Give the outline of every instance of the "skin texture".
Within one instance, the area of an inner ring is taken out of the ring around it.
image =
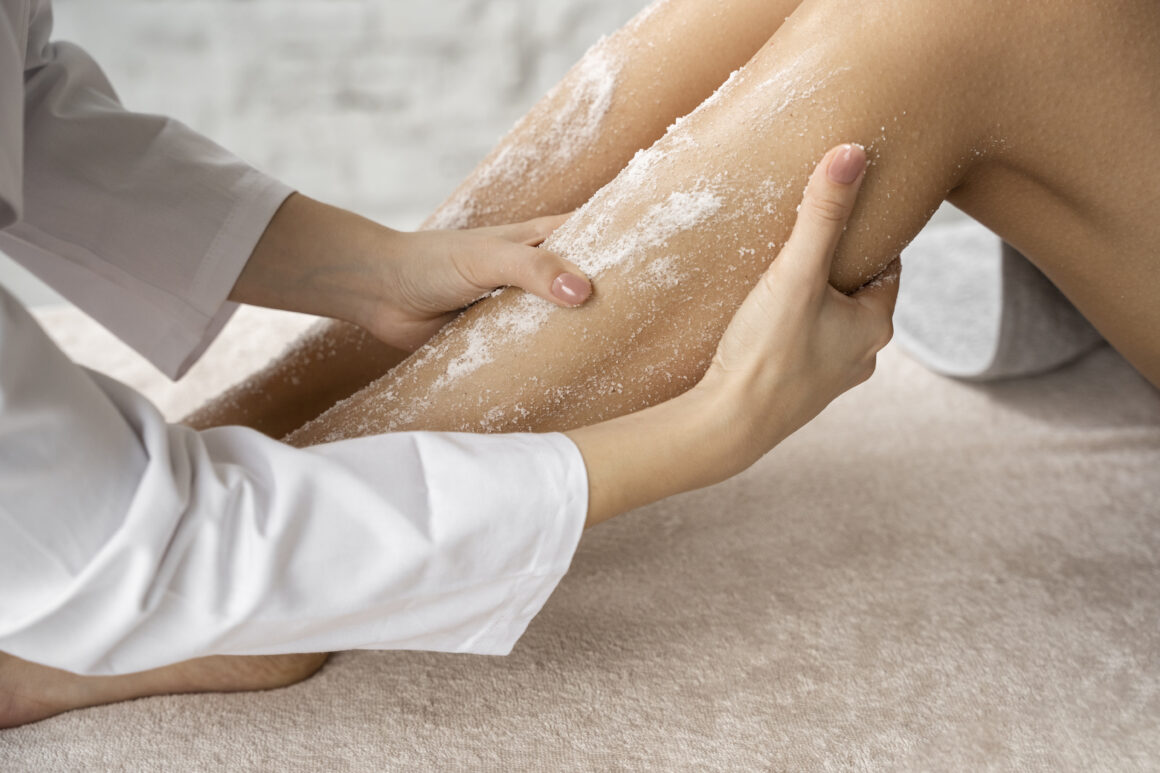
[[[365,433],[414,429],[482,431],[565,430],[619,416],[674,397],[698,382],[730,317],[790,233],[795,208],[815,161],[837,140],[857,141],[868,147],[873,169],[837,254],[831,278],[838,288],[852,291],[874,276],[898,253],[965,173],[966,149],[991,145],[980,104],[943,99],[946,82],[971,78],[984,59],[983,52],[950,60],[943,54],[958,34],[931,35],[930,24],[913,24],[899,42],[900,11],[870,4],[857,13],[827,2],[804,5],[710,103],[706,103],[661,139],[646,158],[619,175],[548,242],[547,246],[587,269],[586,258],[616,253],[618,242],[648,230],[649,212],[666,205],[673,193],[715,196],[719,205],[691,227],[633,250],[630,259],[593,275],[596,291],[584,309],[547,316],[535,329],[512,335],[490,323],[524,303],[515,291],[476,305],[450,326],[424,351],[287,439],[300,446]],[[491,359],[460,378],[446,377],[477,357],[466,350],[482,344]],[[641,282],[658,262],[666,268],[660,282]],[[608,42],[614,60],[620,47],[634,49],[632,38]],[[903,94],[913,110],[898,109]]]
[[[1160,278],[1155,270],[1160,153],[1152,135],[1160,120],[1160,7],[1149,0],[1110,0],[1081,4],[1061,0],[952,2],[948,0],[810,0],[804,3],[672,0],[608,40],[621,72],[607,114],[583,150],[568,161],[569,175],[525,173],[508,182],[480,166],[433,224],[485,225],[571,210],[611,179],[636,151],[661,135],[670,121],[703,101],[731,70],[749,61],[729,95],[680,125],[698,144],[697,153],[668,139],[669,159],[644,188],[620,178],[580,219],[611,218],[604,240],[631,233],[650,204],[727,170],[722,207],[691,230],[595,277],[595,294],[581,311],[553,314],[528,337],[502,341],[470,378],[471,388],[438,383],[473,328],[521,301],[514,292],[476,305],[420,354],[292,438],[301,445],[331,436],[404,428],[445,429],[569,428],[664,400],[692,385],[708,365],[713,342],[777,249],[742,255],[740,248],[782,243],[812,163],[834,141],[857,141],[867,146],[872,166],[831,275],[838,288],[852,289],[871,277],[910,239],[944,196],[987,225],[1036,263],[1148,379],[1160,385]],[[303,344],[199,419],[244,423],[315,395],[314,407],[358,389],[399,360],[398,355],[350,326],[336,325]],[[574,71],[498,148],[538,143],[577,76]],[[642,293],[631,267],[676,254],[681,281],[672,288]],[[786,188],[763,218],[751,205],[778,183]],[[20,684],[21,664],[0,660],[0,684]],[[168,691],[212,683],[209,667]],[[48,715],[14,707],[8,686],[8,720]],[[583,252],[586,242],[561,236],[556,250]],[[103,686],[105,701],[129,697]],[[463,198],[475,203],[463,218]]]
[[[892,337],[892,312],[897,298],[900,263],[894,262],[885,276],[849,297],[829,286],[832,259],[864,177],[866,154],[858,146],[844,145],[828,153],[812,175],[789,241],[751,291],[725,331],[704,378],[690,391],[656,406],[567,433],[583,454],[588,474],[588,528],[627,510],[682,492],[716,483],[738,474],[819,413],[837,395],[867,379],[873,373],[876,354]]]

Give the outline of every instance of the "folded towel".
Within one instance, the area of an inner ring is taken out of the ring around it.
[[[986,380],[1033,375],[1064,365],[1104,342],[1101,336],[1067,299],[1034,265],[983,226],[972,221],[927,227],[903,254],[903,279],[895,318],[896,340],[913,357],[934,372],[963,379]]]

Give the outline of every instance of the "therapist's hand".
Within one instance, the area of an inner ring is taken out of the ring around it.
[[[892,338],[891,318],[898,290],[900,265],[896,260],[873,282],[849,297],[828,285],[832,259],[864,177],[866,157],[860,146],[836,147],[824,157],[810,179],[791,238],[732,319],[704,378],[688,393],[643,411],[567,433],[584,456],[589,478],[588,525],[670,495],[716,483],[742,471],[815,416],[838,395],[869,378],[874,369],[876,354]]]
[[[867,380],[874,372],[877,354],[893,336],[892,317],[899,288],[901,264],[897,257],[872,281],[849,297],[828,284],[833,256],[865,175],[866,157],[862,147],[846,144],[830,151],[815,170],[808,184],[790,240],[750,293],[725,332],[706,375],[694,389],[694,396],[726,407],[721,415],[740,433],[720,475],[728,476],[749,466],[781,441],[818,415],[835,397]]]
[[[463,308],[495,289],[514,285],[563,307],[575,307],[585,302],[591,294],[591,286],[581,270],[555,253],[538,247],[569,215],[543,217],[517,224],[465,230],[438,230],[400,233],[400,248],[395,258],[385,261],[383,268],[387,271],[381,289],[381,302],[369,307],[363,325],[385,339],[389,336],[398,337],[405,348],[417,348]]]
[[[540,218],[512,225],[457,231],[400,232],[295,193],[290,196],[272,219],[233,288],[229,299],[239,302],[333,317],[357,324],[392,346],[411,351],[421,345],[463,308],[498,287],[516,286],[565,307],[581,305],[591,294],[590,283],[576,266],[538,245],[567,219],[567,215]]]

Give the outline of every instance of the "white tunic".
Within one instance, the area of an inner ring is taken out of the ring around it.
[[[261,654],[369,648],[396,648],[507,654],[569,566],[587,514],[587,478],[579,450],[562,434],[489,436],[415,432],[370,437],[297,450],[238,426],[200,432],[167,423],[145,398],[128,387],[70,362],[9,293],[0,288],[0,651],[83,674],[123,674],[209,654]],[[49,0],[0,0],[0,246],[174,377],[195,360],[233,310],[225,298],[268,220],[289,191],[172,120],[124,111],[96,64],[74,45],[50,42]]]

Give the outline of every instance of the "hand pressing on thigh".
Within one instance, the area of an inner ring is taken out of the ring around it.
[[[898,291],[900,265],[896,260],[874,281],[850,297],[828,285],[832,259],[866,172],[865,150],[852,144],[832,149],[819,164],[809,181],[792,236],[730,322],[704,378],[686,394],[643,411],[567,433],[585,458],[589,479],[588,526],[661,498],[720,482],[746,469],[784,439],[812,419],[837,396],[871,377],[878,353],[892,337],[891,318]]]

